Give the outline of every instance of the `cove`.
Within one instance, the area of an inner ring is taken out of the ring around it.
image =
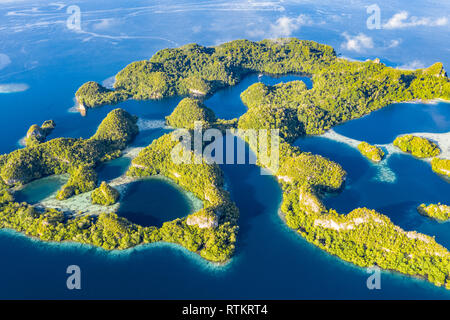
[[[33,181],[24,186],[23,188],[13,194],[17,202],[27,202],[31,204],[35,204],[45,199],[54,194],[66,183],[68,179],[68,175],[54,175]]]
[[[167,179],[157,178],[150,178],[132,182],[128,188],[125,195],[121,201],[119,209],[117,213],[132,222],[144,226],[152,226],[161,227],[164,222],[183,217],[194,212],[195,207],[184,193],[186,192]]]
[[[349,121],[333,128],[338,133],[351,138],[368,142],[381,144],[392,143],[395,138],[401,134],[417,132],[421,132],[442,133],[450,131],[450,105],[448,102],[437,101],[430,103],[403,103],[393,104],[371,113],[361,118]]]

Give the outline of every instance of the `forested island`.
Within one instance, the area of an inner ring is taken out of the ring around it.
[[[91,195],[92,203],[107,206],[115,204],[119,199],[120,198],[120,194],[116,189],[112,187],[104,181],[103,181],[100,186],[93,191]]]
[[[418,212],[423,215],[441,221],[446,221],[450,219],[450,206],[439,203],[437,204],[432,204],[428,205],[422,204],[417,208]]]
[[[205,128],[258,129],[280,129],[280,167],[275,170],[258,159],[258,164],[269,168],[282,185],[283,197],[280,211],[287,225],[319,248],[361,267],[377,266],[426,279],[436,285],[450,289],[450,253],[433,238],[413,231],[406,231],[395,225],[387,216],[367,208],[358,208],[349,213],[339,213],[323,204],[321,198],[327,193],[343,189],[346,173],[340,165],[321,156],[311,154],[291,145],[299,136],[319,134],[340,123],[357,118],[395,102],[440,98],[450,100],[450,82],[440,62],[428,68],[408,71],[387,67],[378,61],[352,62],[337,57],[333,48],[314,42],[290,38],[256,42],[237,40],[214,47],[205,47],[195,44],[159,51],[149,60],[133,62],[117,74],[113,91],[93,82],[86,82],[76,93],[76,100],[86,108],[118,103],[127,99],[158,99],[176,95],[187,96],[165,120],[170,126],[192,130],[192,121],[200,121]],[[170,133],[155,140],[133,160],[127,175],[137,178],[158,175],[166,176],[193,193],[203,201],[203,208],[187,217],[164,223],[161,228],[139,226],[113,214],[102,214],[97,217],[83,216],[66,219],[61,212],[49,209],[41,212],[26,203],[16,203],[8,189],[13,185],[27,182],[51,174],[66,172],[72,174],[63,197],[96,187],[95,164],[119,156],[120,151],[136,133],[135,119],[121,112],[126,124],[122,131],[102,130],[89,140],[56,139],[0,157],[2,185],[0,226],[14,229],[44,240],[62,241],[66,240],[92,244],[108,249],[123,249],[139,244],[161,241],[177,243],[211,261],[225,262],[234,254],[239,212],[224,187],[223,174],[219,167],[201,160],[201,164],[175,164],[169,155],[176,143]],[[213,112],[202,104],[201,99],[224,87],[237,84],[246,74],[259,72],[279,75],[293,73],[311,76],[314,86],[309,90],[301,80],[270,86],[257,82],[242,93],[241,98],[248,109],[239,119],[228,121],[216,118]],[[445,171],[448,165],[434,160],[436,169]],[[256,151],[258,147],[247,140],[251,148]],[[70,157],[75,152],[81,156]],[[122,134],[128,138],[120,139]]]
[[[382,149],[376,146],[368,144],[368,143],[364,141],[360,143],[359,143],[357,147],[361,154],[368,158],[370,160],[375,161],[373,162],[378,162],[382,160],[384,156],[384,153]]]
[[[410,134],[398,137],[394,140],[393,145],[397,147],[403,151],[411,154],[416,157],[421,158],[425,158],[434,157],[440,154],[441,151],[437,145],[433,142],[428,139],[422,137],[414,136]]]
[[[36,145],[41,143],[45,141],[47,137],[54,129],[56,125],[54,121],[52,120],[47,120],[40,126],[39,126],[35,124],[31,126],[27,132],[25,139],[25,145],[28,147]]]
[[[443,159],[435,157],[431,160],[432,170],[437,173],[442,175],[448,178],[450,178],[450,159]]]

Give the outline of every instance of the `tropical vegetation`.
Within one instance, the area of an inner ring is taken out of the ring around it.
[[[202,127],[207,127],[210,123],[215,121],[216,119],[214,112],[210,109],[201,103],[199,100],[191,98],[184,98],[176,107],[170,116],[166,116],[166,123],[170,126],[177,128],[194,129],[195,122],[199,122]]]
[[[370,144],[364,141],[360,143],[359,143],[357,147],[361,154],[368,158],[370,160],[376,162],[378,162],[382,160],[384,156],[384,153],[382,149],[376,146]]]
[[[404,135],[396,138],[393,143],[394,145],[403,151],[411,154],[416,157],[420,158],[424,158],[433,157],[439,155],[441,151],[437,145],[433,142],[425,138],[411,135],[412,134],[407,134],[409,135]]]
[[[39,126],[35,124],[31,126],[27,132],[25,139],[25,144],[28,148],[29,147],[39,144],[45,141],[48,135],[54,130],[55,126],[56,126],[54,121],[52,120],[47,120],[40,126]]]
[[[431,161],[432,170],[437,173],[447,177],[450,178],[450,159],[443,159],[435,157]]]
[[[73,195],[95,189],[97,177],[94,168],[102,162],[119,157],[122,151],[134,138],[138,134],[137,118],[122,109],[115,109],[109,113],[99,126],[95,134],[88,139],[58,138],[22,149],[16,150],[8,154],[0,155],[0,185],[7,186],[23,185],[33,180],[54,174],[70,173],[70,178],[66,185],[58,192],[57,199],[66,199]]]
[[[120,193],[114,188],[112,187],[104,181],[103,181],[100,186],[93,191],[91,195],[92,202],[93,204],[97,204],[105,206],[109,206],[114,204],[118,201],[120,197]]]
[[[450,206],[439,203],[437,204],[432,204],[428,205],[422,204],[417,208],[418,212],[423,215],[438,220],[442,221],[446,221],[450,219]]]

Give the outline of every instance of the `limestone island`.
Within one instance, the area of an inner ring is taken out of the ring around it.
[[[432,170],[437,173],[442,175],[448,178],[450,178],[450,159],[443,159],[435,157],[431,161]]]
[[[211,47],[194,44],[159,51],[149,59],[131,63],[115,76],[114,90],[107,89],[94,82],[86,82],[76,93],[77,101],[87,107],[115,104],[128,99],[159,99],[171,96],[187,96],[167,119],[170,126],[191,129],[191,120],[201,120],[204,128],[231,129],[278,129],[280,134],[279,165],[277,169],[258,158],[256,163],[270,170],[279,181],[283,196],[280,211],[286,224],[309,242],[331,254],[362,267],[376,266],[425,279],[436,285],[450,289],[450,252],[432,237],[413,231],[406,231],[393,223],[387,216],[368,208],[358,208],[348,213],[339,213],[323,204],[322,199],[328,192],[338,192],[343,188],[346,173],[340,165],[324,157],[305,152],[291,144],[300,136],[321,134],[336,125],[357,118],[396,102],[442,98],[450,101],[450,83],[441,62],[427,68],[410,71],[394,69],[376,61],[349,61],[338,57],[332,47],[314,42],[292,38],[257,41],[238,40]],[[170,154],[177,143],[170,132],[156,139],[133,159],[127,174],[135,179],[162,174],[203,200],[203,209],[186,217],[165,222],[161,228],[136,225],[115,214],[85,215],[66,218],[62,212],[50,209],[39,211],[29,204],[13,202],[12,187],[47,175],[66,172],[71,175],[64,197],[96,187],[95,168],[98,163],[119,156],[121,151],[137,133],[136,118],[118,108],[112,116],[107,115],[108,130],[101,124],[96,134],[90,139],[55,139],[39,145],[0,156],[0,169],[1,184],[0,227],[13,229],[47,241],[74,241],[91,244],[107,249],[124,249],[141,244],[162,241],[177,243],[210,261],[225,262],[231,258],[235,250],[239,211],[224,186],[223,174],[219,166],[201,158],[200,164],[175,164]],[[237,120],[218,119],[197,99],[212,94],[221,88],[234,85],[250,73],[283,74],[301,74],[311,77],[314,85],[310,90],[301,80],[270,86],[255,82],[240,95],[248,110]],[[251,139],[245,139],[256,152],[258,147]],[[200,156],[191,151],[186,154],[191,159]]]
[[[105,206],[109,206],[115,204],[119,200],[120,194],[116,189],[112,187],[104,181],[103,181],[100,186],[93,191],[91,195],[93,204],[97,204]]]
[[[40,126],[39,126],[35,124],[31,126],[27,132],[25,139],[25,145],[28,147],[39,144],[45,141],[48,135],[53,131],[56,126],[55,122],[52,120],[47,120]]]
[[[441,151],[437,145],[433,142],[425,138],[411,135],[410,133],[406,135],[400,136],[395,139],[393,145],[397,147],[404,152],[409,153],[416,157],[421,158],[426,158],[433,157],[439,155]]]
[[[425,204],[421,204],[417,209],[418,212],[423,215],[440,221],[448,221],[450,218],[450,206],[439,203],[437,204],[431,204],[427,206]]]
[[[384,153],[382,149],[376,146],[370,144],[364,141],[360,143],[359,143],[357,147],[361,154],[368,158],[370,160],[376,162],[380,162],[383,158],[384,157]]]

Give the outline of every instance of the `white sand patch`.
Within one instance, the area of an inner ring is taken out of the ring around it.
[[[22,137],[20,140],[19,138],[18,145],[21,147],[26,147],[26,136]]]
[[[154,120],[142,119],[140,118],[137,123],[138,126],[140,131],[150,130],[153,129],[166,128],[165,121],[163,120]]]
[[[101,85],[108,89],[114,89],[114,85],[116,81],[115,76],[112,76],[102,81]]]
[[[125,157],[133,159],[145,148],[143,147],[127,147],[122,153],[122,157]]]
[[[292,178],[288,176],[276,176],[278,180],[281,180],[287,183],[290,183],[292,180]]]
[[[358,144],[362,142],[361,141],[347,137],[343,135],[339,134],[332,129],[329,130],[323,134],[321,136],[332,140],[344,143],[351,146],[355,148],[357,148]]]
[[[386,158],[377,164],[378,169],[376,175],[372,178],[373,181],[377,181],[389,183],[394,183],[397,181],[397,177],[394,171],[392,171],[387,162]]]
[[[11,93],[22,92],[28,90],[29,86],[27,84],[21,83],[10,83],[8,84],[0,84],[0,93]]]

